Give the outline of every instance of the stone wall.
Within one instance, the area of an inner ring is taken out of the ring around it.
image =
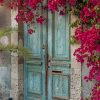
[[[10,69],[11,71],[10,57],[10,53],[4,52],[0,52],[0,100],[8,100],[6,99],[10,97],[11,83],[11,74],[10,76],[11,72]]]
[[[0,100],[6,100],[10,97],[11,83],[11,57],[9,52],[6,52],[0,51]],[[3,27],[7,27],[11,25],[11,15],[10,10],[9,10],[4,7],[0,7],[0,28]],[[4,36],[5,37],[0,38],[0,43],[3,44],[7,44],[5,43],[9,44],[6,42],[10,42],[10,39],[8,37]]]
[[[6,99],[10,97],[14,99],[12,100],[23,100],[23,61],[20,61],[20,58],[18,62],[18,55],[15,53],[0,52],[0,100],[8,100]],[[0,28],[10,27],[10,26],[14,28],[18,28],[18,25],[15,20],[15,16],[17,13],[17,11],[13,10],[12,11],[7,9],[7,8],[2,6],[2,8],[0,5]],[[19,38],[20,43],[19,44],[22,45],[23,41],[21,36],[18,37],[18,36],[18,32],[16,32],[12,33],[10,37],[5,36],[2,38],[0,38],[0,43],[4,44],[5,41],[5,43],[7,42],[11,44],[18,45],[18,38]],[[22,27],[20,30],[20,32],[22,28],[23,29]]]

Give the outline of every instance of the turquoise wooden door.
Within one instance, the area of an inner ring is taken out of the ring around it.
[[[69,78],[70,66],[70,54],[69,50],[70,52],[69,39],[69,18],[67,14],[65,15],[67,16],[59,16],[58,12],[53,15],[49,13],[48,16],[48,46],[49,62],[48,66],[49,64],[48,73],[48,100],[69,100],[69,95],[70,91],[69,86],[70,88],[69,84],[70,80]]]
[[[26,47],[32,51],[32,56],[33,56],[32,60],[28,61],[25,61],[25,65],[24,70],[25,68],[24,74],[24,78],[25,82],[24,87],[25,91],[24,95],[24,100],[69,100],[69,96],[70,90],[69,88],[70,78],[69,74],[70,70],[70,54],[69,35],[69,19],[67,13],[66,16],[59,16],[58,13],[53,14],[53,15],[48,12],[48,24],[42,26],[37,24],[35,25],[31,25],[35,30],[35,34],[34,32],[31,36],[27,34],[27,30],[29,26],[26,25],[24,30],[25,36],[25,43],[24,41],[25,47]]]
[[[32,59],[30,60],[25,61],[24,68],[24,100],[46,100],[45,97],[45,52],[43,48],[43,34],[41,25],[35,24],[37,25],[24,25],[24,43],[25,47],[29,49],[32,53]],[[33,27],[35,30],[34,34],[30,35],[27,32],[28,28],[31,28],[29,27]]]

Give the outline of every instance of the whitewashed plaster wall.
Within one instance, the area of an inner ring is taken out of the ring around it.
[[[18,100],[18,57],[17,53],[11,53],[11,90],[10,95],[13,99],[14,100]],[[18,25],[15,20],[15,17],[17,13],[17,11],[13,10],[11,12],[11,27],[14,28],[18,28]],[[15,32],[11,34],[11,44],[14,45],[18,45],[18,32]]]
[[[73,45],[71,45],[71,77],[70,90],[71,92],[70,93],[71,97],[70,95],[70,100],[80,100],[81,98],[81,64],[77,62],[75,56],[73,56],[75,49],[76,49],[80,46],[77,44]],[[75,21],[76,20],[75,16],[71,15],[71,23]],[[71,35],[74,35],[75,29],[76,28],[71,28]]]
[[[24,90],[23,88],[24,84],[23,86],[24,81],[23,76],[24,76],[23,65],[23,59],[20,59],[16,53],[12,53],[11,56],[11,93],[10,93],[12,98],[14,99],[12,100],[23,100],[24,95],[24,91],[23,93]],[[23,45],[23,38],[20,33],[21,32],[23,32],[23,28],[22,25],[18,25],[18,24],[15,19],[17,12],[16,10],[12,10],[11,13],[11,27],[13,28],[17,28],[18,30],[18,32],[15,32],[11,34],[11,44],[18,45]]]

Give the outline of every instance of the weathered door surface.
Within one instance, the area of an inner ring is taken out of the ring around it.
[[[29,48],[32,52],[32,54],[33,58],[29,61],[25,61],[25,65],[24,78],[25,82],[24,86],[25,92],[24,100],[69,100],[70,95],[69,97],[70,92],[69,88],[70,78],[69,74],[70,70],[70,57],[69,34],[69,19],[67,13],[66,16],[60,16],[56,13],[53,15],[48,12],[48,24],[42,26],[37,24],[29,26],[32,28],[32,26],[35,30],[35,31],[32,35],[28,35],[27,33],[28,25],[25,25],[24,34],[25,32],[25,39],[24,41],[25,47]]]
[[[24,32],[25,30],[25,42],[24,42],[26,47],[30,49],[29,50],[33,51],[32,52],[32,54],[33,58],[29,61],[25,61],[25,75],[24,73],[25,77],[24,75],[25,85],[25,100],[45,100],[45,62],[44,55],[45,51],[44,53],[42,48],[43,44],[43,34],[41,25],[34,25],[33,28],[35,28],[35,33],[32,34],[34,35],[29,35],[26,33],[29,26],[26,26]],[[32,25],[31,26],[32,28]]]

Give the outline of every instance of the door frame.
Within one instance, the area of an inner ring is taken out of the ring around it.
[[[81,64],[77,63],[76,59],[73,55],[74,50],[79,46],[77,45],[73,46],[72,44],[70,47],[70,53],[71,57],[70,55],[71,61],[71,67],[70,65],[71,70],[70,77],[70,81],[69,85],[70,91],[69,90],[70,94],[69,92],[70,96],[70,100],[76,100],[81,98]],[[70,35],[73,35],[74,31],[72,28],[70,31]],[[73,19],[76,19],[74,18],[73,18],[72,14],[70,18],[70,19],[72,23]],[[24,70],[24,78],[25,76],[25,68]],[[44,28],[43,27],[44,33],[46,33]],[[48,74],[48,72],[46,69],[47,73],[45,74]],[[25,89],[24,91],[24,96],[25,94]],[[47,28],[46,32],[48,30]],[[48,45],[46,44],[45,44],[46,46]],[[48,38],[48,33],[47,36]],[[48,66],[47,64],[46,66]],[[77,83],[78,81],[78,85]],[[76,98],[75,96],[76,94]],[[25,32],[25,29],[24,30]],[[25,83],[25,80],[24,81]]]

